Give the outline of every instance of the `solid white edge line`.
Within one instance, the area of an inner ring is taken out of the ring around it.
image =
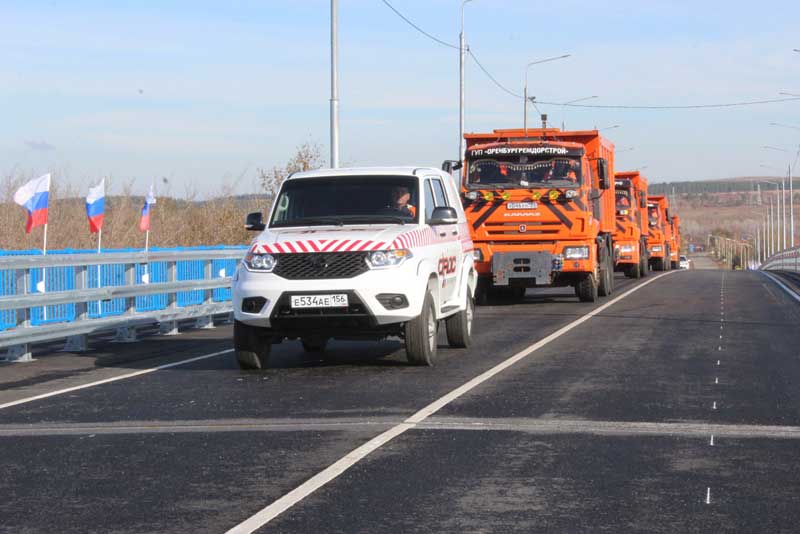
[[[797,301],[800,302],[800,296],[793,290],[787,286],[776,277],[773,275],[765,271],[760,272],[770,279],[781,288],[790,296]]]
[[[109,383],[125,379],[139,376],[157,371],[182,365],[226,354],[233,352],[233,348],[221,351],[199,356],[176,362],[161,365],[151,368],[141,370],[80,385],[53,391],[5,403],[0,405],[0,409],[3,409],[63,394]]]
[[[241,523],[227,531],[227,534],[240,534],[251,533],[260,528],[322,487],[336,478],[368,455],[393,439],[411,429],[454,400],[511,366],[600,313],[609,307],[649,284],[676,271],[670,271],[654,277],[634,287],[606,303],[598,307],[500,363],[423,408],[404,421],[363,444],[312,477]]]

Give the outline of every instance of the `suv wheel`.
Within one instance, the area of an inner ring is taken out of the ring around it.
[[[271,351],[271,338],[265,334],[264,329],[247,325],[238,321],[234,321],[234,347],[237,361],[240,369],[247,370],[257,370],[267,368]]]
[[[467,299],[465,309],[453,315],[445,320],[447,339],[451,348],[468,348],[472,342],[472,338],[471,333],[474,314],[474,303],[473,299],[469,294],[469,288],[467,288]]]
[[[433,299],[429,291],[425,297],[420,315],[405,324],[405,345],[409,364],[432,366],[434,362],[437,350],[437,340],[438,324],[435,315]]]

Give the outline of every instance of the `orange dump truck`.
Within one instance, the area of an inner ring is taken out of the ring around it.
[[[467,146],[462,177],[463,201],[475,248],[475,264],[479,274],[478,297],[480,303],[490,292],[507,290],[516,295],[524,295],[525,288],[540,286],[573,286],[580,301],[593,301],[612,292],[614,263],[612,235],[615,228],[614,168],[614,145],[595,131],[562,131],[556,127],[500,130],[464,135]]]
[[[670,218],[671,224],[670,258],[671,269],[677,269],[680,267],[680,252],[681,244],[680,221],[679,216],[675,215]]]
[[[613,237],[616,263],[614,270],[622,272],[628,277],[637,279],[646,275],[648,268],[647,237],[647,180],[637,170],[627,172],[616,172],[615,177],[616,225]]]
[[[670,270],[671,265],[672,229],[671,221],[669,217],[669,206],[668,199],[664,196],[648,196],[648,237],[647,242],[650,266],[652,270],[663,271]]]

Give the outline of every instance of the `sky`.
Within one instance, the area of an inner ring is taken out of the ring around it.
[[[257,170],[284,164],[303,142],[319,143],[326,160],[329,154],[330,40],[330,4],[328,0],[158,1],[2,0],[0,12],[0,173],[27,176],[53,171],[55,179],[81,190],[105,176],[116,189],[132,182],[134,192],[143,193],[154,179],[177,195],[214,196],[229,184],[238,193],[258,192]],[[800,1],[589,1],[474,0],[465,7],[465,34],[470,49],[503,86],[521,94],[527,62],[564,54],[572,57],[529,68],[529,93],[541,101],[564,102],[597,94],[587,105],[691,105],[781,98],[779,92],[800,93],[800,24]],[[433,42],[403,22],[380,0],[339,0],[341,155],[343,165],[440,165],[443,160],[458,158],[458,51]],[[620,127],[603,131],[617,146],[616,170],[641,168],[653,182],[778,174],[760,165],[784,168],[790,154],[762,148],[766,144],[790,150],[800,144],[800,131],[768,124],[778,122],[800,127],[799,101],[717,110],[619,110],[539,106],[553,124],[573,129]],[[470,60],[466,68],[466,132],[522,126],[522,101],[498,89]],[[398,10],[428,32],[449,43],[458,43],[460,0],[389,0]],[[536,111],[529,109],[531,124],[538,122]]]

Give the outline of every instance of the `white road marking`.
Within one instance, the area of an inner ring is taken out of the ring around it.
[[[718,377],[715,377],[715,384],[719,384]]]
[[[710,446],[714,446],[714,435],[711,435],[710,440]]]
[[[27,403],[34,401],[64,394],[121,380],[135,377],[151,373],[156,371],[179,366],[198,361],[215,357],[233,352],[233,348],[221,351],[199,356],[176,362],[170,363],[117,376],[80,385],[53,391],[5,403],[0,405],[0,409],[2,409]]]
[[[402,423],[390,429],[355,449],[333,464],[326,468],[241,523],[230,529],[226,534],[241,534],[254,532],[316,491],[333,480],[374,451],[423,421],[445,406],[548,344],[564,335],[626,297],[653,282],[676,271],[670,271],[648,280],[589,312],[481,374],[421,409]]]
[[[708,487],[706,497],[705,504],[710,504],[711,502],[711,492],[710,487]]]
[[[712,409],[714,410],[717,410],[717,404],[715,400],[713,403]]]
[[[720,360],[717,360],[717,366],[720,366]]]

